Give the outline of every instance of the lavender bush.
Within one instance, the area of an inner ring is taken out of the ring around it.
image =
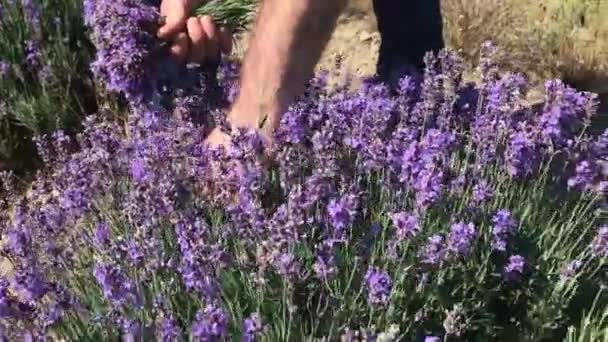
[[[82,1],[47,0],[0,1],[0,171],[8,168],[21,171],[36,165],[35,146],[32,142],[32,136],[51,133],[57,129],[63,129],[67,132],[74,132],[83,116],[96,110],[95,91],[88,69],[93,53],[93,46],[89,42],[82,18]]]
[[[154,35],[160,19],[151,6],[141,6],[143,1],[132,2],[139,5],[138,10],[125,1],[112,2],[92,0],[77,1],[55,0],[12,0],[0,2],[0,170],[10,169],[24,171],[37,167],[38,161],[32,137],[51,133],[59,128],[71,135],[80,130],[80,122],[86,115],[95,112],[100,105],[116,107],[121,104],[116,98],[104,92],[104,87],[95,87],[94,77],[102,74],[108,78],[107,87],[110,91],[134,86],[134,74],[130,79],[120,78],[120,71],[142,62],[143,54],[123,54],[135,52],[132,47],[140,43],[134,35],[138,32]],[[196,10],[198,15],[207,14],[238,30],[247,24],[255,7],[255,0],[232,0],[219,2],[215,0],[204,4]],[[87,24],[92,24],[96,5],[108,11],[104,18],[96,18],[97,34],[92,43]],[[145,28],[139,17],[147,14],[146,19],[152,19]],[[123,51],[120,62],[114,54],[118,51]],[[97,47],[97,59],[94,59],[93,42]],[[151,0],[145,2],[158,5],[159,0]],[[120,32],[110,29],[112,25],[120,28]],[[148,55],[156,56],[160,49]],[[119,64],[107,62],[112,58]],[[120,12],[129,8],[134,11]],[[109,45],[104,50],[103,43]],[[89,70],[93,62],[93,72]],[[99,30],[108,28],[108,32]],[[165,70],[159,66],[158,70]]]
[[[89,22],[95,27],[122,13],[134,13],[130,20],[113,20],[106,30],[128,29],[136,43],[125,44],[124,35],[104,36],[98,42],[99,78],[127,96],[131,108],[126,125],[105,119],[115,113],[103,111],[85,121],[85,129],[74,141],[60,131],[38,140],[46,168],[40,171],[29,192],[14,202],[0,201],[4,254],[12,269],[0,281],[1,332],[8,340],[54,336],[68,340],[220,340],[270,341],[320,339],[332,340],[425,341],[454,340],[584,340],[588,337],[606,338],[606,268],[608,236],[604,218],[608,132],[596,137],[585,133],[596,106],[593,95],[576,91],[557,80],[547,82],[544,103],[533,106],[525,102],[527,83],[523,75],[499,73],[492,62],[493,46],[483,46],[479,84],[464,83],[462,61],[448,50],[428,57],[423,81],[404,77],[395,93],[371,79],[353,91],[348,81],[328,89],[326,72],[311,79],[304,95],[285,113],[271,150],[255,132],[233,131],[231,146],[214,149],[203,142],[210,125],[223,120],[222,111],[238,91],[238,63],[224,63],[217,74],[208,69],[170,68],[171,73],[139,73],[168,61],[146,58],[157,42],[146,38],[146,19],[154,17],[154,10],[134,1],[114,1],[100,13],[93,7]],[[117,63],[128,56],[144,56],[132,64]],[[11,192],[9,176],[1,178],[7,195]],[[269,164],[266,153],[276,157]]]

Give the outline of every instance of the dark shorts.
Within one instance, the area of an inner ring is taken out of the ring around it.
[[[388,80],[397,77],[405,65],[411,65],[421,72],[424,67],[424,55],[429,51],[436,52],[444,47],[443,32],[443,26],[440,5],[440,0],[373,0],[374,9],[377,19],[381,40],[377,70],[378,75],[383,79]]]

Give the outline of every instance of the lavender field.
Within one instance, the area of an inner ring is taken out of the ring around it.
[[[226,126],[224,113],[238,93],[239,61],[227,59],[218,65],[190,66],[178,64],[166,55],[154,32],[160,18],[156,7],[141,0],[88,0],[63,12],[67,18],[49,20],[35,15],[58,6],[55,1],[44,1],[42,9],[31,2],[2,3],[0,28],[5,28],[8,18],[19,18],[24,28],[52,21],[64,28],[69,13],[87,27],[82,36],[64,38],[87,46],[79,81],[92,104],[74,99],[81,125],[44,127],[32,134],[41,164],[25,188],[17,175],[7,171],[0,174],[0,223],[3,258],[9,266],[0,277],[0,336],[7,341],[426,341],[608,341],[608,223],[606,219],[608,180],[608,131],[592,134],[590,124],[597,115],[598,100],[594,94],[578,91],[557,79],[546,80],[541,104],[526,101],[531,85],[525,75],[500,70],[494,59],[500,48],[489,42],[480,45],[479,82],[465,82],[466,61],[449,49],[427,57],[424,79],[402,78],[396,93],[370,77],[356,86],[338,60],[331,70],[322,71],[309,81],[305,92],[285,114],[271,147],[254,131],[229,131],[233,141],[225,148],[208,146],[204,139],[214,125]],[[52,50],[48,36],[41,53],[1,54],[7,66],[0,84],[1,105],[14,110],[28,87],[25,76],[43,78],[44,63],[30,65]],[[57,79],[54,87],[38,81],[44,94],[60,94],[66,82]],[[49,100],[49,109],[65,105],[69,98],[30,96]],[[4,115],[3,127],[22,127],[15,118]],[[76,62],[52,77],[78,73]]]

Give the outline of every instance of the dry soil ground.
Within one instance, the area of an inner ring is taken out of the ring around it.
[[[336,29],[321,58],[318,68],[324,68],[331,69],[334,63],[336,55],[341,55],[343,64],[349,71],[358,75],[369,75],[374,74],[380,40],[376,27],[376,23],[371,4],[372,0],[351,0],[347,9],[339,19]],[[235,52],[236,56],[242,56],[247,47],[247,33],[238,40],[237,47]]]

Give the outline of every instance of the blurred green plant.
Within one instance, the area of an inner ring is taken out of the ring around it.
[[[569,326],[564,342],[604,342],[608,341],[608,310],[605,309],[605,305],[601,305],[599,302],[600,297],[600,293],[598,293],[592,307],[581,319],[578,325]]]

